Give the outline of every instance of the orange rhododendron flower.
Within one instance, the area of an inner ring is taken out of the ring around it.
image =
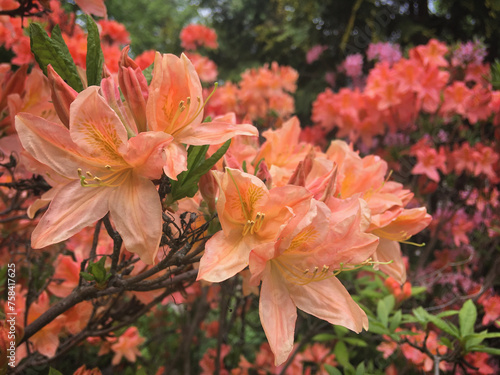
[[[150,130],[164,132],[173,136],[174,140],[166,149],[167,158],[164,168],[165,174],[174,180],[178,174],[187,169],[187,153],[183,144],[190,145],[203,145],[220,144],[236,135],[258,136],[258,131],[253,125],[237,125],[226,122],[215,121],[202,123],[204,104],[202,100],[202,87],[198,76],[193,65],[183,53],[180,58],[171,54],[162,55],[157,52],[154,66],[153,79],[149,88],[149,96],[146,108],[147,112],[148,126]]]
[[[245,268],[248,264],[248,258],[251,250],[262,243],[275,242],[280,234],[293,217],[296,210],[301,208],[312,197],[305,188],[294,186],[286,186],[273,189],[269,191],[265,184],[257,177],[234,169],[226,168],[226,173],[213,171],[219,186],[219,195],[217,203],[217,210],[222,229],[218,232],[206,243],[205,252],[200,262],[198,278],[213,282],[219,282],[227,279]]]
[[[124,356],[129,362],[135,363],[137,356],[141,356],[138,346],[142,344],[145,340],[139,333],[137,327],[130,327],[120,336],[116,342],[111,345],[111,349],[115,354],[112,360],[112,365],[118,365]]]
[[[40,248],[65,240],[110,212],[115,225],[122,237],[127,250],[138,254],[145,263],[153,263],[161,237],[162,209],[157,191],[151,180],[160,178],[164,161],[162,157],[163,149],[169,145],[173,137],[162,132],[145,132],[128,139],[127,131],[123,123],[98,92],[99,88],[93,86],[81,92],[71,105],[69,128],[26,113],[19,114],[16,119],[16,128],[24,148],[36,159],[53,169],[53,173],[65,181],[53,187],[43,198],[52,202],[32,234],[32,247]]]
[[[365,264],[368,258],[375,252],[378,241],[377,237],[364,232],[369,226],[369,210],[365,202],[357,197],[344,200],[335,199],[330,209],[322,202],[311,200],[309,210],[295,226],[280,236],[278,241],[257,246],[250,254],[250,267],[254,282],[262,281],[259,311],[261,322],[278,365],[286,361],[293,347],[295,324],[298,308],[330,323],[344,326],[356,332],[368,327],[368,320],[365,313],[354,301],[335,275],[342,270],[356,269],[360,264]]]

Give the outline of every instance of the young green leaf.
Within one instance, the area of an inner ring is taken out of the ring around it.
[[[63,374],[59,371],[51,367],[50,367],[48,375],[61,375]]]
[[[98,28],[95,22],[91,16],[86,15],[87,31],[88,31],[87,40],[86,70],[86,73],[88,86],[96,85],[100,85],[102,75],[104,60],[103,54],[100,42],[100,38]]]
[[[459,312],[459,317],[460,335],[463,337],[470,334],[474,332],[474,325],[476,321],[477,317],[477,311],[476,307],[473,302],[469,298],[463,305]]]
[[[377,316],[380,321],[384,327],[388,327],[388,321],[389,311],[386,304],[384,300],[379,300],[378,304],[377,305]]]
[[[229,147],[231,140],[227,140],[210,158],[204,159],[209,146],[191,146],[188,150],[188,170],[183,172],[177,176],[177,181],[172,180],[171,182],[172,194],[172,200],[176,201],[185,197],[193,197],[196,193],[198,189],[198,183],[202,175],[208,172],[226,152]]]
[[[31,23],[29,28],[30,32],[30,36],[31,50],[44,74],[47,74],[47,67],[50,63],[55,71],[74,89],[78,92],[83,91],[83,85],[77,71],[76,66],[62,37],[58,28],[54,28],[53,35],[51,39],[42,27],[36,23]]]
[[[327,371],[329,375],[342,375],[342,372],[336,368],[330,365],[326,364],[325,363],[324,367],[326,371]]]

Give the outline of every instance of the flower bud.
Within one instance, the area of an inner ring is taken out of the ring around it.
[[[0,111],[4,109],[7,105],[7,99],[9,95],[14,94],[21,94],[24,89],[26,78],[27,76],[28,64],[25,64],[18,69],[9,79],[7,78],[2,84],[0,102]]]
[[[272,177],[266,164],[263,160],[259,165],[258,170],[256,176],[263,181],[268,189],[270,189],[272,185]]]
[[[216,202],[216,198],[218,190],[218,185],[214,176],[210,170],[200,178],[199,182],[199,186],[200,192],[204,200],[208,204],[209,212],[211,213],[215,212]]]
[[[70,106],[72,102],[76,99],[77,92],[66,83],[55,71],[50,64],[47,67],[47,74],[49,81],[51,89],[51,96],[54,107],[61,121],[65,126],[69,128],[69,120]]]
[[[119,64],[118,77],[119,85],[134,118],[139,132],[147,131],[146,108],[146,104],[148,97],[148,88],[147,81],[139,66],[128,56],[129,46],[123,48]]]

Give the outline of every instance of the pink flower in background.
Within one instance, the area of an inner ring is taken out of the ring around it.
[[[124,356],[129,362],[135,363],[137,356],[142,356],[138,348],[145,340],[139,333],[137,327],[132,326],[127,329],[118,339],[117,341],[111,345],[111,350],[115,353],[111,363],[114,365],[118,365]]]
[[[345,72],[345,74],[349,77],[354,79],[360,77],[362,74],[363,62],[363,58],[361,54],[357,53],[358,54],[348,55],[342,64],[342,67]]]
[[[143,70],[147,68],[154,63],[156,51],[152,50],[147,50],[135,58],[135,61],[142,71]]]
[[[382,42],[370,44],[366,53],[368,60],[377,60],[381,62],[387,62],[391,65],[396,62],[400,60],[402,57],[399,44],[393,44],[388,42],[384,43]]]
[[[311,48],[311,50],[310,48],[306,54],[306,61],[308,64],[312,64],[313,62],[317,61],[323,52],[328,49],[328,47],[323,45],[316,45]]]
[[[197,53],[185,53],[193,65],[199,77],[202,82],[214,82],[217,78],[218,72],[216,64],[212,60],[205,56],[203,56]]]
[[[116,21],[112,20],[100,20],[96,23],[100,26],[100,39],[109,43],[130,44],[130,36],[124,25]]]

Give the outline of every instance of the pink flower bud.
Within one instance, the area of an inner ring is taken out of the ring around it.
[[[218,186],[216,180],[211,171],[209,171],[200,178],[199,185],[200,192],[204,200],[207,204],[210,212],[215,212],[216,202],[216,198],[218,190]]]
[[[70,107],[71,103],[75,100],[77,96],[77,92],[66,83],[54,70],[51,65],[47,65],[47,73],[52,92],[51,96],[54,107],[62,123],[67,127],[69,127],[69,119]]]
[[[139,132],[145,131],[147,130],[146,109],[146,104],[148,97],[148,87],[146,79],[137,63],[128,56],[129,45],[122,50],[121,58],[120,58],[118,75],[119,85],[134,118]]]
[[[272,184],[272,177],[266,164],[263,160],[259,165],[259,168],[257,172],[256,176],[264,182],[268,188],[269,189],[271,188]]]
[[[9,95],[14,94],[21,94],[24,89],[26,77],[27,77],[27,70],[29,65],[25,64],[18,69],[9,79],[4,81],[2,84],[3,87],[1,89],[2,96],[0,98],[0,110],[3,110],[7,105],[7,99]]]

